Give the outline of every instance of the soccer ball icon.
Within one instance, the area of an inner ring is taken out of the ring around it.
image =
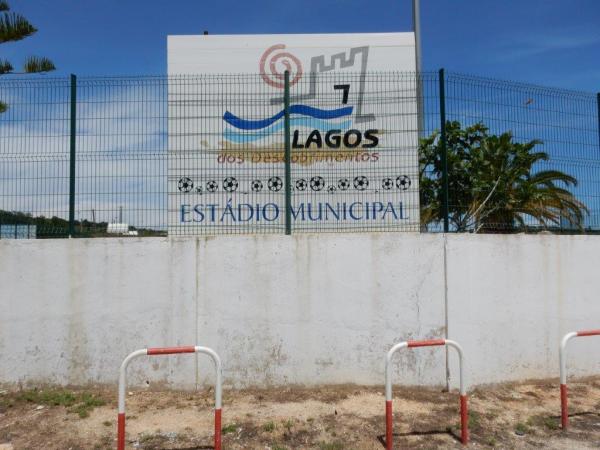
[[[402,190],[407,190],[411,185],[411,180],[408,176],[404,175],[400,175],[402,176],[397,177],[396,182],[397,187]]]
[[[335,192],[336,191],[336,187],[333,185],[329,185],[327,189],[328,192],[331,193]]]
[[[223,182],[223,187],[225,191],[229,192],[233,192],[237,190],[239,184],[235,177],[227,177]]]
[[[178,190],[181,192],[187,193],[191,191],[193,189],[194,185],[193,181],[190,178],[186,177],[182,177],[178,182]]]
[[[363,176],[358,176],[354,178],[354,182],[353,182],[355,189],[362,191],[366,189],[368,187],[369,183],[367,177]]]
[[[206,190],[209,192],[213,192],[217,191],[218,187],[218,183],[214,180],[213,180],[206,182]]]
[[[319,176],[315,176],[311,178],[310,182],[310,186],[313,191],[321,191],[325,186],[325,182],[323,178]]]
[[[338,188],[341,190],[346,190],[350,188],[350,183],[348,179],[346,178],[342,178],[338,180]]]
[[[262,190],[263,186],[263,185],[262,181],[256,179],[251,182],[251,190],[254,192],[259,192]]]
[[[304,179],[298,179],[295,184],[296,188],[296,190],[301,191],[305,191],[307,188],[307,181]]]
[[[385,190],[389,190],[393,188],[394,186],[394,180],[393,182],[392,178],[384,178],[382,181],[382,188]]]
[[[279,191],[283,187],[283,183],[280,177],[270,177],[268,181],[268,186],[269,190],[274,191]]]

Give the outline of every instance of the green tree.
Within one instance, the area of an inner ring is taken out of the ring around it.
[[[448,172],[449,218],[450,228],[457,231],[490,232],[508,232],[524,227],[528,219],[532,219],[543,228],[560,225],[562,219],[577,227],[582,228],[588,208],[567,189],[577,185],[577,180],[572,176],[557,170],[538,170],[537,163],[549,160],[549,155],[536,149],[542,142],[538,140],[522,143],[514,142],[510,131],[499,135],[490,134],[488,129],[482,122],[462,129],[460,122],[448,122],[446,127]],[[439,132],[420,140],[420,174],[421,222],[423,227],[443,221],[442,208],[442,148]]]
[[[0,0],[0,44],[8,42],[18,41],[34,34],[37,30],[27,19],[20,14],[9,12],[10,8],[8,4],[5,0]],[[37,73],[55,70],[55,67],[51,60],[45,57],[30,56],[26,60],[23,66],[23,73]],[[13,73],[14,69],[11,63],[6,60],[0,60],[0,75]],[[6,111],[7,107],[5,103],[0,101],[0,113]]]

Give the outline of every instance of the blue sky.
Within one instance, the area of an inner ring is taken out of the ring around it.
[[[40,31],[33,37],[17,43],[3,44],[1,53],[16,65],[28,54],[39,54],[51,57],[60,70],[55,74],[61,76],[72,72],[81,75],[115,75],[166,74],[166,35],[171,34],[199,34],[206,29],[212,34],[250,33],[375,32],[411,30],[410,0],[307,0],[300,1],[248,0],[217,1],[199,0],[173,0],[169,2],[153,0],[12,0],[13,11],[24,13]],[[472,74],[596,92],[600,90],[600,0],[422,0],[423,58],[424,69],[431,70],[440,68]]]

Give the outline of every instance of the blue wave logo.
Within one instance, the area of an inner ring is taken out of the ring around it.
[[[273,116],[265,119],[257,120],[247,120],[236,116],[228,111],[223,116],[223,120],[229,125],[238,130],[228,128],[223,131],[223,137],[231,142],[240,143],[251,142],[262,139],[275,133],[283,129],[285,125],[281,119],[284,117],[284,109]],[[290,118],[290,125],[297,128],[302,127],[317,129],[323,131],[334,129],[348,129],[352,124],[352,120],[330,121],[333,119],[338,119],[352,115],[353,110],[352,106],[339,108],[332,110],[326,110],[305,105],[298,104],[290,106],[290,114],[298,115],[304,117],[296,117]]]

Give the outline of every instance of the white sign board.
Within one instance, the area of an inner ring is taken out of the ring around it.
[[[415,76],[415,49],[413,33],[379,33],[373,34],[245,35],[168,36],[169,111],[169,165],[168,169],[169,231],[171,235],[282,231],[285,223],[283,77],[284,71],[290,71],[291,217],[293,230],[419,230],[417,98]]]

